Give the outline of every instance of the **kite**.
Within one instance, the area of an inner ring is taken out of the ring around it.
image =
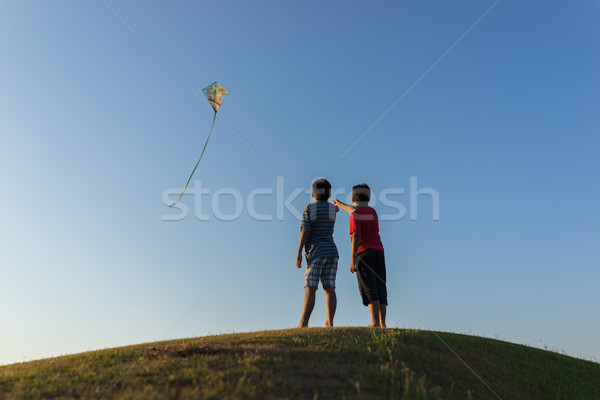
[[[216,118],[217,112],[226,96],[231,92],[222,86],[215,82],[203,89],[202,89],[214,111],[214,115],[211,128],[209,134],[197,163],[196,164],[181,193],[175,201],[170,207],[176,204],[181,197],[185,191],[199,163],[202,158],[204,153],[213,130]]]

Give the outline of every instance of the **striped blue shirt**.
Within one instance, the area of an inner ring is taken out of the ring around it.
[[[333,239],[333,232],[336,216],[337,208],[332,204],[328,202],[314,202],[309,204],[304,208],[301,225],[303,227],[310,230],[308,237],[305,243],[305,255],[308,263],[319,257],[339,257],[338,251]]]

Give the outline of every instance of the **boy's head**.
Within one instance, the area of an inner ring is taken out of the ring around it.
[[[312,185],[312,195],[316,201],[326,201],[330,198],[331,194],[331,186],[330,182],[323,178],[314,181]]]
[[[352,189],[352,199],[353,203],[364,202],[368,203],[370,199],[371,192],[369,186],[365,183],[357,185],[355,185]]]

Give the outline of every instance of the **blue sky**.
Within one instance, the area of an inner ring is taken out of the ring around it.
[[[576,356],[600,359],[597,283],[600,279],[599,183],[600,2],[517,1],[342,2],[105,2],[0,1],[0,169],[1,195],[0,364],[166,338],[294,327],[300,318],[304,274],[294,266],[300,224],[287,207],[277,219],[278,194],[285,199],[318,177],[327,177],[339,192],[366,181],[373,187],[375,206],[381,216],[398,212],[380,199],[383,191],[407,209],[405,218],[380,222],[391,290],[388,325],[467,333],[560,350]],[[368,325],[368,312],[361,304],[354,276],[349,273],[348,217],[339,213],[334,236],[340,252],[337,325]],[[192,183],[211,191],[203,196],[184,195],[187,218],[167,222],[180,212],[165,205],[162,196],[183,186],[208,134],[213,114],[200,90],[216,80],[232,91],[219,112],[212,138]],[[439,195],[439,221],[433,220],[431,196],[418,196],[418,219],[410,220],[411,176],[420,188],[433,188]],[[273,217],[272,221],[257,221],[248,210],[250,194],[260,188],[273,194],[255,196],[255,211]],[[325,319],[324,296],[319,292],[311,326],[322,326]],[[291,202],[299,211],[310,199],[304,192]],[[242,215],[228,222],[215,214],[234,215],[238,205]],[[377,124],[348,153],[348,149],[378,120]],[[195,218],[200,209],[210,220]]]

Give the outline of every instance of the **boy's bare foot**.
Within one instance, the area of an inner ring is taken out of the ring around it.
[[[301,323],[300,322],[296,328],[298,329],[301,328],[308,328],[308,325],[304,325]]]
[[[326,327],[333,327],[333,324],[328,322],[329,321],[326,321],[325,326]]]
[[[377,324],[372,323],[372,324],[369,325],[369,327],[377,327],[377,328],[381,327],[381,325],[377,323]]]

